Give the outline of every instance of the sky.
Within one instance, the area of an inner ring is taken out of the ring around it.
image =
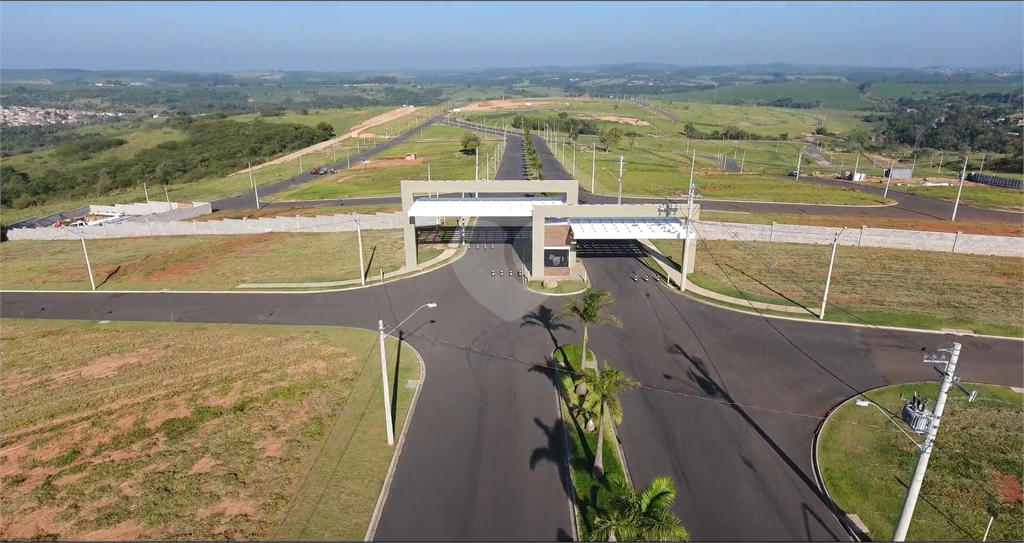
[[[255,70],[363,71],[440,70],[650,62],[691,65],[784,63],[886,67],[979,67],[1002,66],[1024,69],[1024,2],[850,2],[614,2],[41,2],[17,1],[0,5],[0,68],[72,68],[98,70],[146,69],[215,72]]]

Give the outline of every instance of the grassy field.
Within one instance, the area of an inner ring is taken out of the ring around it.
[[[314,126],[321,122],[326,122],[334,128],[336,135],[343,135],[359,124],[374,117],[395,109],[394,107],[372,107],[368,108],[347,108],[311,109],[307,115],[303,115],[297,112],[289,110],[281,116],[262,117],[256,113],[234,116],[230,117],[231,120],[246,122],[259,118],[269,123],[298,124],[309,126]]]
[[[768,100],[791,98],[797,102],[812,102],[819,99],[825,108],[849,110],[871,109],[875,104],[861,98],[857,83],[833,81],[815,81],[813,82],[792,82],[773,84],[736,85],[717,89],[702,90],[665,96],[662,98],[709,103],[713,101],[743,100],[752,102],[756,99]]]
[[[265,208],[258,210],[220,211],[209,214],[196,219],[199,222],[211,220],[270,217],[299,216],[304,217],[322,215],[332,215],[348,213],[360,213],[364,214],[375,213],[391,213],[401,211],[401,204],[382,204],[379,205],[316,206],[297,206],[286,208]]]
[[[903,230],[913,230],[954,233],[958,231],[970,234],[1008,236],[1024,236],[1024,224],[999,222],[953,222],[935,219],[903,219],[865,216],[861,217],[798,214],[786,214],[721,212],[701,210],[700,219],[706,221],[757,224],[768,224],[772,223],[817,226],[859,228],[863,225],[872,228],[879,228]]]
[[[578,530],[581,541],[590,541],[590,533],[599,512],[607,507],[611,494],[607,478],[616,474],[625,478],[611,422],[607,419],[603,444],[604,450],[603,456],[605,480],[596,480],[591,473],[597,446],[597,431],[587,433],[584,428],[586,421],[583,416],[572,416],[570,409],[579,404],[579,399],[574,390],[576,380],[573,375],[581,372],[581,359],[582,347],[578,345],[565,345],[554,351],[554,361],[560,368],[567,369],[573,373],[558,372],[559,390],[562,400],[562,415],[569,425],[565,430],[568,435],[572,474],[575,490],[577,507],[579,511]],[[588,355],[591,360],[597,359],[591,350]]]
[[[654,195],[675,197],[685,192],[689,182],[690,158],[684,154],[683,142],[673,142],[644,140],[631,150],[627,142],[608,154],[598,150],[596,163],[597,171],[595,182],[597,194],[617,195],[618,171],[618,156],[623,156],[626,164],[623,176],[623,194],[647,197]],[[830,187],[752,173],[737,174],[727,173],[718,168],[713,159],[705,159],[698,156],[693,180],[706,198],[813,203],[876,205],[886,202],[881,197],[859,192],[852,189]],[[576,177],[583,188],[590,190],[593,155],[582,148],[576,152]],[[692,143],[699,152],[715,153],[715,144]],[[760,146],[761,153],[781,155],[787,150],[784,142],[777,154],[772,146]],[[571,152],[562,163],[569,172],[573,171]],[[774,173],[784,170],[786,166],[776,167]],[[748,160],[755,154],[748,152]]]
[[[271,233],[251,235],[199,236],[176,236],[87,240],[91,266],[98,290],[155,290],[164,289],[209,290],[231,289],[242,283],[277,282],[315,282],[357,279],[359,275],[358,246],[356,232],[334,233]],[[6,241],[0,260],[0,275],[3,289],[89,290],[90,286],[80,241]],[[368,230],[363,232],[365,263],[371,275],[397,270],[404,263],[402,233],[398,230]],[[440,250],[421,246],[420,260],[424,261],[440,254]]]
[[[1019,87],[1020,80],[1008,80],[1005,84],[997,83],[901,83],[879,82],[873,84],[870,90],[870,97],[875,98],[895,99],[901,97],[909,97],[918,95],[922,98],[929,94],[935,95],[940,93],[955,92],[963,92],[969,94],[1008,93],[1014,84]]]
[[[0,424],[4,439],[0,501],[5,512],[2,524],[4,539],[21,540],[265,540],[273,538],[360,540],[365,533],[395,448],[388,446],[379,416],[381,396],[376,334],[369,331],[330,327],[28,321],[3,319],[5,370],[0,386],[4,416]],[[403,349],[399,365],[396,339],[388,338],[389,376],[395,380],[396,428],[403,428],[413,392],[404,383],[422,377],[411,350]]]
[[[324,176],[276,195],[276,200],[306,200],[361,196],[396,194],[400,191],[400,182],[405,179],[427,179],[427,163],[430,163],[430,179],[441,180],[474,179],[476,159],[473,155],[461,153],[461,144],[457,142],[419,143],[406,142],[374,157],[369,165],[353,165],[352,169]],[[374,167],[373,162],[404,158],[407,153],[418,153],[418,162],[407,166],[399,160],[384,167]],[[484,176],[484,158],[495,149],[496,141],[483,141],[480,148],[480,178]]]
[[[938,435],[907,537],[908,541],[981,541],[989,519],[988,501],[1002,505],[988,535],[989,541],[1022,541],[1023,533],[1021,440],[1022,432],[1022,395],[1003,387],[971,385],[969,389],[978,388],[978,398],[972,403],[956,389],[950,390]],[[933,381],[892,386],[865,392],[864,396],[895,415],[897,422],[890,422],[877,408],[857,406],[852,398],[836,410],[822,427],[818,445],[819,463],[825,485],[832,499],[846,512],[858,515],[869,529],[868,537],[877,542],[891,538],[916,461],[917,449],[895,425],[907,426],[898,418],[903,406],[900,395],[910,398],[915,391],[931,401],[939,386]]]
[[[950,328],[969,329],[979,333],[1020,337],[1024,331],[1020,302],[1024,273],[1019,258],[969,255],[922,251],[844,246],[837,247],[826,313],[827,320],[932,329]],[[825,245],[700,240],[697,244],[695,271],[687,276],[690,281],[707,289],[742,298],[738,289],[757,301],[804,306],[816,312],[820,305],[831,248]],[[677,240],[655,240],[655,245],[677,265],[681,247]],[[965,278],[970,278],[969,287],[965,289]]]
[[[184,140],[185,136],[183,132],[173,128],[167,127],[161,123],[155,126],[151,124],[135,129],[119,126],[100,126],[86,127],[78,130],[81,134],[92,133],[122,139],[128,142],[121,146],[97,153],[85,161],[74,159],[73,162],[67,157],[58,155],[55,149],[41,151],[3,158],[3,163],[28,174],[33,178],[44,176],[50,169],[62,171],[70,167],[89,166],[109,160],[122,160],[130,158],[142,150],[154,147],[163,142]]]
[[[979,185],[968,186],[966,183],[960,196],[960,204],[989,208],[1019,211],[1024,210],[1024,194],[1021,190],[998,187]],[[939,199],[951,202],[956,201],[958,186],[939,187],[903,186],[896,189],[902,192],[922,196]]]

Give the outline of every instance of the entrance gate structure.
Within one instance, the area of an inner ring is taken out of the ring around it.
[[[406,269],[418,269],[416,226],[416,218],[465,217],[532,217],[530,262],[524,262],[529,280],[560,279],[575,275],[577,240],[682,239],[686,231],[688,206],[670,203],[660,204],[618,204],[578,205],[579,183],[575,180],[515,181],[438,181],[402,180],[402,207],[407,221],[403,228],[404,232]],[[694,264],[694,229],[689,229],[689,241],[684,244],[685,272],[692,273]],[[464,197],[469,194],[509,194],[509,197]],[[699,219],[699,205],[693,205],[693,220]]]

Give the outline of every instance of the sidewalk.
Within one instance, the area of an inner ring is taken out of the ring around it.
[[[739,306],[788,313],[816,315],[811,311],[801,307],[774,304],[752,301],[733,297],[705,289],[688,281],[686,290],[701,296]],[[665,256],[648,240],[639,240],[641,244],[645,246],[649,253],[665,272],[670,282],[680,285],[681,274],[672,262]]]
[[[324,282],[298,283],[265,283],[243,284],[237,285],[235,289],[245,289],[304,288],[328,288],[350,286],[360,286],[362,282],[358,279]],[[460,245],[459,241],[452,241],[441,254],[427,262],[421,263],[420,268],[411,272],[404,265],[394,271],[383,274],[385,282],[390,279],[400,278],[411,273],[423,272],[453,257],[457,252]],[[371,282],[371,277],[367,277],[366,282],[368,286]],[[376,278],[379,282],[379,274]]]

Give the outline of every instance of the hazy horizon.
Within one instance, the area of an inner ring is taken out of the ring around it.
[[[1014,2],[349,2],[345,3],[217,2],[5,2],[0,20],[0,66],[9,69],[156,70],[206,72],[240,72],[258,70],[339,72],[394,71],[455,71],[624,64],[670,64],[680,66],[710,66],[782,63],[801,66],[858,66],[876,68],[915,68],[934,67],[1024,70],[1024,3]],[[54,36],[39,40],[48,27],[54,28]]]

